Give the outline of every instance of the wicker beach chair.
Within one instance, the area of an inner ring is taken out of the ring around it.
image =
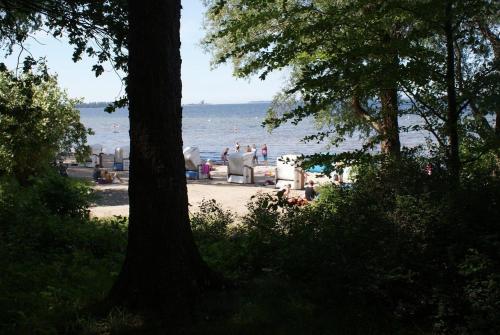
[[[200,152],[198,148],[199,147],[188,147],[183,150],[184,158],[185,162],[186,176],[191,179],[198,179],[199,177],[200,168],[201,164]]]
[[[302,169],[299,164],[298,155],[283,155],[277,159],[275,173],[275,182],[276,188],[282,188],[289,184],[290,184],[292,189],[300,190],[304,188],[305,175]]]
[[[254,154],[252,152],[248,152],[242,153],[237,152],[229,154],[228,159],[227,177],[227,181],[231,183],[248,184],[254,183],[254,170],[252,164]]]

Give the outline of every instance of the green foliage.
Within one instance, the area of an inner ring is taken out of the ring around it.
[[[425,162],[403,157],[398,168],[372,162],[359,166],[357,182],[350,186],[323,185],[317,201],[305,207],[290,206],[282,199],[269,194],[259,194],[248,205],[249,213],[240,219],[212,201],[204,201],[199,211],[192,213],[192,229],[202,255],[209,265],[237,283],[235,290],[203,295],[191,333],[268,334],[306,334],[312,331],[323,334],[451,333],[494,334],[498,332],[499,263],[500,241],[499,218],[500,184],[489,176],[465,179],[453,202],[447,187],[446,173],[435,168],[430,176],[424,170]],[[60,187],[71,193],[76,190],[68,179],[55,175],[43,182],[33,181],[34,187],[24,187],[12,179],[3,179],[0,186],[0,265],[3,269],[0,284],[0,308],[5,311],[0,317],[0,325],[3,332],[76,333],[129,332],[144,326],[142,318],[122,310],[114,310],[103,320],[81,313],[82,308],[103,298],[114,281],[124,256],[126,241],[126,220],[118,218],[104,221],[86,220],[78,204],[71,210],[62,211],[45,205],[51,187]]]
[[[376,149],[377,144],[388,145],[389,153],[398,152],[399,132],[422,131],[435,142],[427,142],[432,155],[446,157],[449,170],[456,169],[458,142],[463,146],[461,161],[467,162],[485,154],[494,155],[498,161],[500,147],[498,126],[494,128],[491,117],[498,114],[498,90],[499,42],[497,34],[499,6],[497,2],[486,0],[470,0],[410,1],[402,0],[308,1],[296,0],[290,1],[204,0],[207,8],[205,46],[213,55],[213,63],[233,62],[235,76],[246,77],[257,73],[262,80],[271,72],[286,69],[290,75],[289,85],[276,96],[265,123],[271,129],[290,121],[295,124],[309,116],[313,116],[319,128],[318,133],[305,137],[306,141],[326,141],[333,146],[338,146],[347,138],[354,135],[364,139],[362,150],[343,154],[347,160],[359,159],[361,153]],[[421,117],[419,121],[404,127],[398,127],[397,117],[405,114],[415,114]],[[321,163],[331,156],[311,157],[312,165]],[[451,36],[452,51],[447,53],[447,37]],[[459,141],[451,140],[457,134]]]
[[[52,334],[58,331],[62,332],[70,320],[76,319],[82,308],[105,297],[117,274],[123,260],[126,243],[126,220],[119,218],[107,220],[87,220],[86,215],[88,187],[54,174],[46,180],[34,180],[34,187],[20,186],[18,182],[12,179],[3,178],[0,182],[0,264],[2,270],[2,276],[0,282],[0,309],[4,312],[0,316],[0,333],[5,334],[23,333]],[[57,199],[64,202],[60,204],[52,203]],[[62,192],[66,192],[67,201]],[[59,188],[56,193],[54,188]]]
[[[375,1],[360,0],[354,1],[267,1],[263,2],[233,0],[229,1],[206,1],[207,34],[204,43],[213,54],[215,64],[233,61],[235,76],[247,76],[258,73],[262,80],[271,72],[285,68],[291,68],[290,82],[283,92],[277,96],[266,121],[272,129],[289,120],[295,124],[311,114],[321,123],[322,131],[315,135],[314,139],[329,139],[334,146],[356,131],[366,139],[367,150],[388,136],[383,124],[387,106],[382,106],[382,91],[392,89],[396,90],[401,81],[406,80],[407,74],[403,65],[398,63],[397,56],[417,53],[420,46],[412,43],[415,30],[410,28],[414,18],[398,1],[386,1],[381,4]],[[397,114],[397,100],[391,111]]]
[[[127,73],[127,36],[128,32],[127,1],[123,0],[94,1],[82,0],[73,0],[41,1],[31,0],[27,1],[3,0],[0,4],[0,48],[5,49],[9,55],[17,44],[25,50],[24,41],[34,33],[42,31],[57,38],[66,37],[74,49],[72,58],[75,63],[85,55],[96,60],[91,69],[97,76],[101,75],[107,62],[118,74]],[[106,111],[111,112],[116,108],[125,106],[127,102],[127,97],[123,96],[107,106]],[[122,78],[125,83],[126,78]]]
[[[212,243],[225,238],[228,229],[234,222],[234,216],[230,211],[225,211],[219,207],[215,200],[203,200],[200,206],[199,212],[195,212],[191,217],[191,226],[194,234],[209,243]]]
[[[191,215],[191,224],[193,235],[198,244],[198,248],[208,266],[222,271],[229,277],[235,278],[241,256],[238,252],[234,231],[235,215],[228,211],[223,210],[214,200],[203,200],[199,210]]]
[[[68,178],[61,177],[57,172],[53,171],[42,178],[35,178],[31,180],[32,182],[33,191],[38,195],[42,206],[50,211],[51,214],[60,216],[83,217],[87,217],[89,203],[94,200],[95,196],[89,186],[84,182]]]
[[[86,145],[86,135],[91,133],[80,122],[79,113],[75,106],[78,101],[69,99],[64,91],[58,87],[56,78],[47,74],[45,64],[41,64],[36,72],[29,70],[31,64],[28,59],[26,72],[17,77],[10,72],[4,71],[0,72],[0,174],[7,174],[14,175],[20,180],[24,182],[31,176],[39,174],[47,170],[51,162],[55,161],[58,153],[74,151],[77,158],[82,159],[88,155],[89,149]]]
[[[225,224],[204,213],[196,218],[198,226],[203,225],[205,233],[211,231],[209,227],[213,221],[219,244],[226,246],[217,252],[218,262],[213,260],[214,254],[209,254],[210,263],[215,269],[248,284],[238,292],[237,304],[224,320],[229,320],[230,329],[258,324],[265,328],[267,324],[279,325],[280,320],[293,319],[289,332],[301,334],[301,325],[294,323],[300,320],[311,330],[320,327],[327,315],[336,322],[328,323],[325,333],[397,333],[412,330],[415,325],[426,333],[449,333],[496,334],[500,329],[497,321],[499,292],[498,285],[500,264],[496,256],[500,251],[500,209],[500,186],[497,180],[487,177],[464,179],[463,187],[450,193],[445,171],[436,166],[430,176],[424,169],[426,162],[403,157],[397,168],[391,165],[370,163],[358,167],[358,180],[351,187],[323,186],[317,201],[305,207],[288,206],[272,195],[264,194],[257,196],[249,205],[249,214],[235,224],[225,216],[219,216]],[[209,239],[199,234],[195,236],[201,250],[209,250]],[[266,312],[276,302],[283,314],[276,320]],[[304,315],[294,316],[294,303]],[[219,212],[211,202],[209,213]],[[278,332],[284,330],[276,326],[268,326]],[[258,287],[259,293],[253,292],[251,287]],[[221,233],[220,228],[226,226],[226,233]]]
[[[480,254],[476,249],[470,249],[462,263],[459,266],[460,274],[467,280],[464,289],[464,298],[468,304],[472,314],[467,316],[467,321],[476,334],[487,334],[500,329],[498,317],[498,303],[500,300],[500,276],[498,266],[498,262],[493,261],[488,255]]]

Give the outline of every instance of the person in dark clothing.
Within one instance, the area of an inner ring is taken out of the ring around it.
[[[93,180],[96,182],[100,179],[102,178],[102,172],[99,164],[96,164],[96,165],[93,172]]]
[[[57,169],[60,175],[64,177],[68,177],[67,169],[67,165],[61,160],[57,163]]]
[[[223,165],[227,165],[226,164],[228,160],[229,149],[230,148],[226,147],[221,155],[221,159],[223,163]]]
[[[305,197],[307,201],[312,201],[317,195],[317,193],[314,188],[314,183],[311,179],[311,181],[309,181],[309,186],[305,188]]]

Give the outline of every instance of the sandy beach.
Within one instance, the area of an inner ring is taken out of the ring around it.
[[[197,211],[202,200],[214,199],[225,209],[230,210],[239,215],[243,215],[247,212],[246,204],[250,201],[251,197],[259,192],[277,192],[273,185],[264,186],[265,180],[274,180],[274,176],[265,176],[270,171],[274,173],[274,166],[257,166],[254,168],[255,184],[231,184],[226,181],[226,166],[217,165],[212,172],[212,179],[192,180],[187,180],[188,192],[188,199],[190,206],[190,211]],[[107,217],[117,215],[124,216],[128,216],[129,207],[128,204],[128,171],[121,171],[117,173],[123,181],[123,183],[117,183],[101,185],[97,184],[93,186],[99,198],[92,205],[90,209],[92,217]],[[93,169],[80,167],[69,167],[68,172],[70,177],[88,180],[92,180],[92,173]],[[304,196],[304,190],[292,190],[292,196]],[[313,175],[307,177],[316,179]]]

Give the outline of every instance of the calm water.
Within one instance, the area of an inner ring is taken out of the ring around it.
[[[186,105],[183,109],[183,140],[184,146],[198,146],[204,159],[220,160],[220,154],[225,147],[229,147],[232,152],[237,141],[243,149],[248,145],[256,144],[259,149],[259,159],[261,159],[260,152],[261,145],[265,143],[268,147],[270,161],[274,162],[277,157],[283,154],[295,153],[300,154],[310,154],[329,151],[335,152],[346,151],[360,148],[361,144],[357,137],[349,139],[340,147],[327,150],[326,145],[313,142],[304,143],[300,140],[305,136],[315,133],[316,129],[311,121],[307,120],[302,122],[297,126],[287,124],[282,126],[270,133],[261,125],[269,105],[268,103],[250,103],[246,104],[204,105]],[[104,146],[104,152],[113,153],[116,147],[129,145],[128,132],[129,128],[128,111],[123,109],[111,114],[105,113],[102,108],[81,108],[81,119],[85,126],[93,129],[95,135],[88,137],[88,144],[100,144]],[[407,146],[413,146],[423,143],[424,137],[422,133],[413,132],[402,135],[402,143]],[[405,117],[400,121],[403,126],[412,120]]]

